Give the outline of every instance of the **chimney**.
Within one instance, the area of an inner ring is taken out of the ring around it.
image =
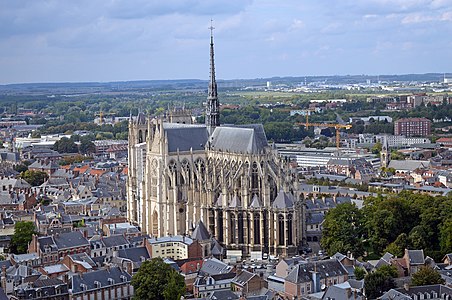
[[[409,282],[408,284],[406,281],[403,285],[404,290],[408,292],[410,288]]]
[[[320,286],[320,273],[316,271],[311,271],[312,276],[313,288],[313,293],[316,293],[321,291]]]

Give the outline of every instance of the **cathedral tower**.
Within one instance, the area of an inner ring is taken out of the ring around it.
[[[206,109],[205,123],[208,131],[209,135],[211,135],[217,126],[220,126],[220,121],[219,106],[217,90],[217,85],[215,77],[214,51],[213,35],[213,31],[214,27],[211,25],[210,29],[211,31],[210,54],[210,77],[208,91],[208,95]]]

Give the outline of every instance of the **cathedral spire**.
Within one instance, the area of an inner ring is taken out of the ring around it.
[[[205,122],[210,135],[212,134],[215,128],[220,125],[219,114],[219,105],[217,91],[217,85],[215,77],[214,51],[213,34],[213,20],[211,20],[211,25],[209,28],[211,32],[210,43],[210,77],[208,91],[208,95],[206,109],[206,115]]]

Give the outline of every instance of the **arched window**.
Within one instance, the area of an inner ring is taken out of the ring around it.
[[[278,239],[279,245],[284,245],[285,235],[284,217],[281,213],[279,216],[278,214]]]
[[[293,245],[292,239],[293,237],[292,227],[293,223],[292,214],[288,214],[287,219],[287,235],[288,243],[289,245]]]
[[[219,236],[217,237],[219,242],[223,243],[223,211],[221,210],[218,211],[216,226],[218,226],[218,234]]]
[[[259,213],[255,213],[254,216],[254,224],[253,228],[254,232],[254,243],[256,244],[260,244],[260,215]]]
[[[239,244],[243,244],[244,242],[244,222],[242,213],[239,213],[238,216],[238,239]]]
[[[231,244],[235,244],[235,239],[236,223],[235,216],[236,215],[232,214],[230,216],[230,242]]]

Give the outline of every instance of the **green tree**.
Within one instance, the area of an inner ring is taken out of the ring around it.
[[[378,142],[372,147],[371,152],[374,154],[378,154],[380,153],[382,149],[382,145],[381,142]]]
[[[365,269],[361,267],[357,267],[354,269],[354,273],[357,280],[361,280],[365,278],[366,273]]]
[[[76,153],[78,152],[78,148],[74,141],[65,137],[62,138],[54,144],[53,149],[61,153]]]
[[[30,185],[34,186],[38,186],[44,183],[48,178],[49,177],[48,174],[42,171],[26,170],[28,171],[23,172],[20,174],[20,178],[21,178],[28,182]]]
[[[337,252],[346,253],[349,251],[357,257],[362,255],[364,251],[361,239],[362,217],[361,213],[355,205],[350,203],[339,204],[336,208],[331,209],[327,212],[323,226],[323,232],[321,242],[322,246],[329,254],[333,254]]]
[[[365,276],[365,282],[364,282],[366,294],[367,299],[376,299],[381,296],[385,292],[395,287],[395,284],[393,278],[380,272],[376,271]]]
[[[395,278],[399,277],[398,276],[397,270],[395,266],[391,265],[385,265],[378,268],[378,272],[388,277]]]
[[[451,253],[452,251],[452,219],[449,219],[445,220],[443,225],[440,228],[440,243],[441,251],[444,253]]]
[[[31,242],[33,234],[36,234],[35,229],[34,223],[30,221],[17,221],[15,224],[15,230],[13,235],[11,239],[11,252],[17,254],[22,254],[27,252],[28,248],[28,244]]]
[[[85,154],[90,154],[95,152],[96,150],[94,143],[92,141],[84,139],[80,143],[80,148],[79,146],[80,152],[80,153]]]
[[[141,266],[136,274],[132,278],[131,283],[134,288],[135,294],[134,299],[147,299],[166,300],[179,299],[185,292],[185,285],[183,277],[179,274],[170,266],[164,262],[162,258],[154,258],[149,261],[145,261]]]
[[[444,284],[445,281],[442,279],[440,274],[435,270],[429,266],[422,266],[417,272],[412,275],[412,284],[416,286],[429,285],[440,284]]]
[[[398,257],[402,257],[404,254],[404,249],[408,248],[408,238],[407,234],[403,233],[401,233],[394,242],[390,243],[383,252],[388,252]]]

